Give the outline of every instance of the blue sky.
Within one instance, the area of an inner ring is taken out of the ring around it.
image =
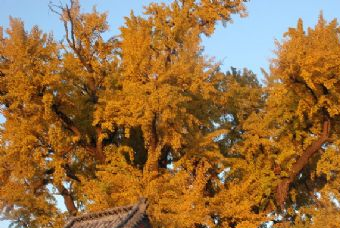
[[[303,18],[305,26],[314,26],[321,11],[323,11],[324,17],[328,20],[335,18],[340,18],[340,0],[252,0],[247,4],[249,17],[244,18],[234,17],[234,23],[224,28],[220,25],[213,36],[209,38],[204,38],[205,54],[209,56],[214,57],[216,61],[222,61],[223,65],[222,69],[226,70],[233,66],[239,68],[247,68],[254,71],[261,78],[260,68],[268,69],[269,62],[273,55],[273,50],[275,50],[274,39],[281,40],[284,32],[290,27],[295,26],[299,17]],[[33,25],[37,25],[46,32],[53,32],[58,39],[62,39],[63,35],[63,29],[62,24],[58,22],[58,17],[48,9],[48,0],[0,0],[0,26],[8,27],[8,16],[19,17],[24,20],[28,29]],[[124,22],[124,16],[129,16],[130,10],[134,10],[136,14],[141,14],[143,6],[154,1],[150,0],[80,0],[82,6],[85,10],[89,10],[96,4],[99,11],[107,11],[109,14],[109,23],[111,27],[110,33],[113,35],[118,35],[118,29]],[[0,227],[8,227],[8,222],[0,222]],[[4,120],[0,115],[0,122]]]

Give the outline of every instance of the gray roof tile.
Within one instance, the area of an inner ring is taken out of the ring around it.
[[[146,214],[147,202],[145,199],[141,199],[137,204],[122,207],[118,207],[110,209],[103,211],[90,213],[70,218],[64,228],[135,228],[137,224],[143,221],[148,223],[148,219]]]

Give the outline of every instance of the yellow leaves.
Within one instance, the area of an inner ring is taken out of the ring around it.
[[[305,32],[302,25],[302,19],[298,23],[297,28],[291,29],[284,35],[288,38],[278,45],[277,56],[273,61],[267,87],[268,96],[264,109],[256,115],[251,115],[246,121],[244,127],[247,132],[243,135],[244,141],[239,147],[249,163],[252,177],[259,177],[262,184],[260,192],[267,196],[278,190],[276,186],[283,180],[291,179],[288,194],[294,206],[301,212],[305,209],[304,204],[313,209],[321,207],[317,199],[311,200],[316,191],[326,191],[321,194],[329,194],[335,185],[331,182],[337,182],[337,162],[338,147],[337,142],[328,139],[320,145],[315,152],[310,149],[322,137],[329,136],[322,129],[324,121],[330,119],[332,123],[329,138],[335,138],[339,130],[335,123],[340,111],[338,101],[339,91],[335,88],[339,87],[339,68],[339,33],[336,22],[327,23],[321,17],[318,24],[315,28],[310,28]],[[321,212],[309,210],[307,214],[314,218],[319,218]],[[261,173],[255,171],[258,166],[262,166],[266,170]],[[303,155],[306,160],[301,169],[296,167],[301,164]],[[255,197],[262,205],[263,200]],[[290,209],[289,200],[285,206]],[[293,210],[289,213],[299,216]],[[318,173],[314,173],[316,165]],[[305,224],[310,224],[305,218]],[[327,177],[327,181],[323,178]]]
[[[124,132],[125,137],[128,138],[130,137],[130,128],[126,128]]]
[[[255,224],[249,221],[243,221],[239,223],[238,224],[236,227],[237,228],[249,228],[254,227],[254,228],[257,226]]]
[[[98,165],[96,174],[98,178],[91,180],[82,183],[81,189],[84,194],[84,202],[90,201],[89,206],[90,211],[95,211],[119,205],[123,205],[132,204],[142,196],[141,171],[137,169],[133,166],[134,157],[134,153],[130,147],[121,147],[117,148],[112,146],[105,149],[107,162],[105,165]]]
[[[196,20],[202,21],[201,25],[203,30],[205,34],[209,36],[214,32],[215,26],[215,22],[220,20],[225,23],[231,21],[231,13],[238,13],[242,16],[246,16],[245,7],[242,0],[232,1],[225,0],[217,2],[206,0],[202,0],[198,2],[196,8],[194,2],[191,2],[195,10],[192,14],[196,16]]]
[[[317,166],[317,171],[319,175],[325,174],[326,175],[328,180],[330,180],[336,176],[336,172],[337,174],[339,172],[340,162],[340,156],[338,151],[337,146],[330,146],[321,156],[321,158]],[[338,143],[335,144],[338,145]]]
[[[311,95],[309,103],[319,106],[317,107],[300,107],[311,111],[311,115],[313,115],[325,106],[334,106],[322,100],[325,95],[329,96],[328,101],[332,100],[332,104],[334,104],[334,95],[330,95],[338,83],[338,79],[334,75],[337,70],[338,72],[339,58],[338,51],[340,47],[338,37],[336,26],[336,22],[332,22],[328,24],[321,18],[315,29],[309,29],[307,33],[304,33],[300,21],[298,26],[299,34],[298,38],[292,30],[286,34],[291,38],[282,44],[278,52],[280,68],[274,69],[275,74],[279,73],[286,83],[293,82],[292,86],[295,91],[298,85],[305,86],[300,88],[298,93],[299,95],[306,94],[305,97]],[[329,110],[332,112],[332,116],[336,114],[336,110]]]
[[[48,93],[44,95],[42,100],[44,104],[44,119],[49,120],[51,118],[52,114],[50,107],[52,106],[53,102],[53,95]]]
[[[64,162],[60,158],[56,157],[55,157],[53,163],[55,166],[55,171],[53,175],[53,179],[54,179],[56,185],[58,185],[62,184],[65,179],[65,172],[63,168],[62,167],[62,166]]]
[[[213,131],[213,132],[208,134],[201,140],[200,145],[200,146],[204,147],[210,145],[208,144],[212,144],[210,143],[223,135],[230,133],[228,129],[218,129],[220,130]]]
[[[244,1],[207,1],[175,1],[171,4],[151,4],[146,10],[144,17],[129,15],[118,39],[105,40],[102,33],[108,31],[107,16],[95,11],[84,14],[80,12],[79,1],[73,0],[71,8],[63,8],[60,16],[66,28],[66,42],[58,46],[52,39],[35,28],[29,33],[25,32],[21,21],[13,21],[7,37],[0,41],[0,54],[7,58],[0,66],[5,75],[0,88],[6,94],[0,98],[8,106],[2,139],[5,143],[1,147],[0,164],[11,168],[10,173],[0,170],[6,185],[20,190],[14,198],[0,184],[0,190],[5,192],[6,200],[21,207],[28,205],[29,201],[22,203],[18,199],[24,195],[33,200],[37,194],[27,186],[34,181],[45,181],[37,193],[44,193],[46,198],[39,198],[37,210],[32,207],[27,213],[42,219],[31,227],[46,225],[51,203],[47,198],[54,195],[45,185],[59,187],[64,184],[77,204],[89,211],[134,203],[142,196],[150,199],[149,215],[156,227],[192,227],[196,226],[225,227],[231,226],[250,227],[259,225],[265,219],[262,211],[272,199],[273,189],[277,183],[276,174],[272,169],[276,162],[284,168],[289,168],[299,152],[294,150],[293,140],[309,143],[301,123],[305,120],[306,109],[316,106],[310,99],[300,104],[299,99],[307,90],[302,86],[289,88],[278,85],[269,91],[270,103],[263,107],[265,96],[254,74],[247,70],[222,74],[217,65],[202,55],[201,34],[211,35],[218,21],[230,22],[232,14],[244,13]],[[291,63],[303,63],[304,48],[299,49],[300,57],[288,51],[299,46],[300,42],[293,42],[292,47],[283,45],[281,56],[287,56],[288,60],[279,61],[285,65],[276,69],[278,84],[287,80],[300,69]],[[322,64],[314,71],[307,71],[301,76],[318,94],[322,90],[314,80],[322,74]],[[334,89],[338,86],[329,73],[327,88]],[[311,51],[305,66],[313,64],[313,57],[321,53]],[[103,149],[106,161],[95,158]],[[54,207],[52,216],[55,221],[57,213]],[[327,105],[335,101],[327,98]],[[338,58],[335,52],[332,60]],[[275,111],[266,113],[269,108]],[[62,225],[56,222],[55,227]]]
[[[335,84],[339,81],[336,79],[331,79],[329,80],[325,80],[324,83],[325,87],[329,90],[334,88]]]
[[[207,199],[203,197],[200,193],[206,182],[204,175],[208,167],[208,166],[203,165],[203,161],[199,166],[200,166],[197,171],[197,175],[194,180],[183,169],[173,174],[168,174],[164,175],[152,184],[152,191],[150,191],[149,200],[150,198],[152,203],[150,206],[150,215],[152,219],[154,219],[156,224],[159,223],[168,227],[192,227],[195,223],[200,222],[207,224],[212,224],[211,218],[208,216],[209,212],[209,209],[206,205]]]

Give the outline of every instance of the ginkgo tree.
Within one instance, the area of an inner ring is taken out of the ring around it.
[[[202,56],[201,35],[212,35],[217,21],[229,22],[232,14],[244,14],[245,8],[242,1],[175,1],[170,4],[152,4],[146,8],[144,17],[132,14],[127,18],[119,36],[108,39],[103,39],[103,34],[109,30],[105,15],[97,12],[81,13],[79,1],[71,1],[69,5],[51,5],[51,10],[59,16],[65,29],[64,42],[58,42],[50,35],[44,33],[36,27],[27,33],[21,20],[10,18],[10,25],[5,34],[1,33],[1,111],[6,120],[1,129],[1,206],[4,216],[19,227],[61,227],[67,214],[74,215],[85,212],[134,202],[141,197],[147,197],[150,203],[149,214],[155,227],[201,226],[258,221],[263,217],[247,215],[246,211],[235,218],[223,216],[217,195],[225,188],[217,175],[229,165],[224,152],[219,149],[225,139],[237,140],[228,134],[227,121],[223,117],[235,115],[234,127],[237,127],[236,113],[240,112],[232,101],[233,93],[237,94],[237,88],[229,88],[228,79],[234,86],[243,88],[245,94],[255,94],[254,104],[240,106],[240,110],[254,109],[259,106],[261,89],[253,74],[246,71],[243,76],[236,73],[225,75],[219,72],[219,66]],[[63,196],[68,213],[61,213],[56,204],[55,194]],[[240,82],[249,75],[252,83]],[[233,111],[229,113],[227,104],[233,105]],[[175,207],[179,202],[186,202],[180,207]],[[246,203],[238,210],[244,211]],[[257,92],[250,92],[254,86]],[[223,139],[216,141],[223,134]]]
[[[316,26],[305,31],[301,18],[296,28],[290,28],[281,43],[277,43],[276,57],[272,61],[270,73],[267,77],[264,93],[266,97],[266,104],[260,112],[251,114],[244,125],[245,131],[243,144],[238,146],[248,161],[256,161],[248,168],[256,175],[258,180],[266,181],[266,189],[258,206],[269,211],[275,209],[282,217],[276,221],[286,227],[290,225],[298,227],[337,227],[333,224],[339,224],[339,207],[336,202],[339,198],[338,175],[339,169],[338,164],[340,156],[339,151],[339,82],[340,59],[339,52],[340,44],[338,23],[335,19],[328,24],[321,14]]]
[[[321,17],[315,29],[304,30],[300,20],[297,27],[288,31],[283,42],[279,44],[264,86],[259,83],[255,74],[246,69],[241,71],[232,68],[230,72],[222,73],[219,65],[203,55],[202,36],[212,36],[217,23],[229,23],[233,14],[246,15],[244,1],[176,0],[168,4],[153,3],[146,7],[142,17],[131,13],[117,35],[106,39],[109,29],[107,14],[98,12],[82,13],[78,0],[71,0],[68,5],[50,4],[50,9],[59,17],[65,32],[64,40],[59,42],[35,26],[28,32],[20,19],[11,18],[9,28],[0,30],[0,112],[6,118],[0,129],[0,207],[4,218],[12,220],[15,227],[62,227],[67,217],[133,203],[143,196],[149,200],[148,214],[154,227],[225,227],[240,228],[259,227],[271,219],[277,226],[322,227],[336,225],[340,209],[333,204],[339,197],[338,111],[339,83],[339,28],[336,21],[328,23]],[[62,196],[67,211],[62,213],[57,204],[56,195]]]

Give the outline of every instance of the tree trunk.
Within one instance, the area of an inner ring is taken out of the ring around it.
[[[103,148],[103,144],[102,131],[101,127],[97,126],[96,127],[96,132],[97,136],[96,143],[96,159],[101,162],[99,163],[104,163],[106,159],[105,152],[104,154]]]
[[[157,131],[157,114],[155,114],[151,124],[151,131],[150,138],[148,144],[148,151],[147,160],[145,164],[143,172],[144,176],[147,180],[151,180],[153,177],[157,175],[159,170],[159,166],[158,162],[160,155],[160,148],[158,136]]]
[[[281,209],[283,209],[288,195],[289,189],[290,184],[294,181],[296,177],[308,163],[309,159],[320,149],[321,149],[322,145],[329,140],[330,122],[328,118],[323,124],[323,130],[321,136],[308,147],[306,149],[299,159],[294,163],[290,171],[289,172],[289,176],[281,181],[277,187],[276,190],[275,197],[277,202]]]
[[[78,211],[74,203],[74,201],[73,197],[69,191],[61,184],[57,187],[57,188],[59,192],[63,197],[64,199],[64,203],[70,215],[74,216],[76,215]]]

